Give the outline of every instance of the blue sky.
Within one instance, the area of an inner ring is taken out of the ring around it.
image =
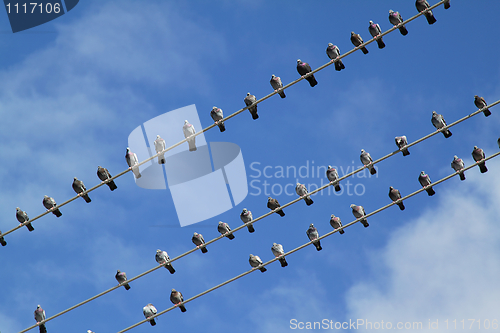
[[[127,168],[124,157],[129,133],[148,120],[169,111],[195,103],[204,128],[213,123],[209,113],[215,104],[227,115],[241,108],[247,91],[259,98],[271,92],[270,77],[275,73],[285,84],[299,77],[295,68],[298,57],[315,68],[329,61],[324,50],[330,41],[343,53],[351,49],[350,32],[355,31],[368,41],[368,20],[379,23],[383,31],[389,29],[388,9],[398,10],[405,19],[417,13],[413,1],[357,2],[241,1],[189,2],[92,1],[85,1],[55,21],[12,35],[6,13],[1,14],[0,91],[0,149],[3,153],[0,231],[16,227],[15,208],[19,207],[33,217],[43,212],[42,200],[45,193],[60,203],[75,195],[70,186],[75,175],[90,188],[97,183],[96,168],[102,164],[114,175]],[[471,321],[498,319],[500,256],[499,161],[488,161],[489,172],[481,175],[477,167],[467,172],[463,183],[457,177],[435,187],[435,197],[422,193],[408,200],[404,213],[395,206],[369,218],[370,228],[357,224],[323,240],[320,253],[312,245],[288,257],[286,269],[274,262],[264,274],[258,271],[185,305],[188,312],[172,311],[158,318],[156,328],[144,323],[135,332],[167,331],[248,332],[292,332],[290,320],[303,322],[364,320],[375,322],[435,322]],[[384,37],[386,48],[379,50],[373,42],[367,55],[357,52],[343,59],[346,69],[337,73],[332,65],[315,75],[319,83],[313,89],[304,80],[286,91],[286,100],[275,96],[258,106],[260,118],[254,121],[248,111],[227,122],[224,134],[216,128],[204,134],[208,142],[233,142],[241,147],[249,182],[255,180],[281,187],[298,182],[296,178],[259,177],[254,169],[336,165],[340,170],[360,166],[359,151],[364,148],[375,159],[395,150],[394,136],[406,135],[410,143],[434,130],[430,119],[434,109],[450,123],[476,110],[473,102],[475,93],[494,103],[500,96],[499,35],[497,21],[500,4],[489,1],[452,1],[448,11],[441,6],[434,11],[437,22],[432,26],[422,17],[408,24],[406,37],[396,31]],[[29,233],[25,227],[5,237],[8,245],[0,249],[2,298],[0,305],[0,332],[16,332],[34,324],[33,312],[40,303],[48,317],[115,285],[114,275],[118,268],[133,277],[155,266],[154,253],[159,247],[174,257],[192,248],[191,237],[196,230],[208,240],[218,236],[217,223],[222,220],[234,228],[240,225],[239,213],[247,207],[256,217],[268,212],[266,195],[250,187],[247,198],[228,212],[192,226],[180,228],[170,192],[140,189],[130,173],[116,180],[116,192],[103,187],[91,193],[90,205],[79,199],[61,209],[61,219],[50,214],[33,223],[35,231]],[[420,188],[417,175],[424,169],[434,181],[450,174],[453,154],[470,164],[473,146],[477,145],[490,155],[498,150],[500,111],[494,106],[491,117],[478,115],[450,129],[454,135],[446,140],[441,133],[410,149],[411,156],[396,155],[378,165],[377,177],[353,177],[349,180],[363,195],[315,195],[312,207],[300,202],[286,209],[284,219],[275,214],[254,224],[256,232],[238,231],[234,240],[223,239],[209,246],[207,255],[196,252],[173,263],[177,271],[173,276],[162,268],[132,283],[130,291],[120,288],[46,324],[49,332],[116,332],[143,319],[142,306],[152,302],[159,311],[170,307],[170,288],[178,289],[186,299],[249,269],[249,253],[270,261],[272,242],[282,243],[286,252],[306,242],[308,225],[313,222],[321,234],[331,231],[330,214],[338,215],[344,223],[354,220],[349,204],[363,205],[368,213],[388,203],[389,185],[406,195]],[[324,174],[298,178],[313,187],[326,181]],[[283,204],[297,198],[282,193],[274,196]]]

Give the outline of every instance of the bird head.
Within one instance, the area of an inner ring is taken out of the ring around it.
[[[370,20],[369,23],[371,25],[375,24],[374,23],[374,22]]]
[[[185,119],[184,124],[188,124],[189,123],[187,119],[186,121]]]
[[[299,64],[303,62],[299,59],[297,59],[297,63]]]
[[[331,43],[328,43],[329,48],[330,47],[331,47],[335,46]]]
[[[272,79],[276,78],[276,77],[273,73],[272,75]]]
[[[393,14],[394,12],[391,8],[389,11],[389,14]]]
[[[435,115],[438,113],[435,111],[432,112],[434,116]]]
[[[391,185],[390,187],[390,191],[392,191],[394,189]]]
[[[357,207],[356,206],[355,204],[351,204],[350,207],[351,208],[353,209]]]
[[[310,227],[313,228],[314,226],[313,222],[312,224],[311,222]]]
[[[242,213],[246,214],[248,211],[245,207],[242,211]]]

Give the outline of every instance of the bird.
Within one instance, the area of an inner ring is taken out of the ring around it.
[[[484,98],[477,95],[475,95],[474,98],[475,98],[474,102],[475,106],[479,109],[481,109],[487,106],[487,104]],[[491,115],[491,111],[488,109],[484,109],[486,110],[483,110],[484,115],[487,117]]]
[[[317,228],[315,228],[313,223],[311,223],[306,233],[310,241],[312,241],[318,251],[322,250],[322,249],[319,238],[319,234],[317,230]]]
[[[333,214],[331,214],[330,224],[334,229],[338,229],[342,227],[341,219]],[[342,229],[338,231],[340,234],[344,234],[345,233],[344,229]]]
[[[171,293],[170,298],[171,302],[176,306],[178,305],[181,311],[182,312],[186,312],[186,308],[185,308],[184,304],[178,304],[184,301],[182,293],[174,289],[171,289]]]
[[[478,165],[480,169],[480,172],[483,173],[487,172],[488,170],[485,164],[485,161],[482,161],[485,159],[485,155],[484,151],[476,146],[475,145],[472,154],[472,156],[475,161],[476,162],[480,162]]]
[[[303,77],[312,71],[310,66],[307,62],[303,62],[299,59],[297,59],[297,70],[299,74]],[[316,80],[313,74],[312,74],[304,78],[309,82],[309,83],[311,87],[312,87],[316,86],[318,82]]]
[[[497,143],[500,149],[500,137],[497,141]]]
[[[404,25],[402,25],[403,20],[399,12],[394,12],[393,10],[389,10],[389,19],[390,23],[394,25],[394,26],[398,26],[398,28],[400,32],[403,36],[405,36],[409,33]],[[402,24],[401,25],[401,26],[398,25]]]
[[[363,206],[358,206],[354,204],[351,204],[350,206],[352,210],[353,215],[357,218],[356,219],[360,218],[366,215],[365,211]],[[359,221],[363,224],[363,225],[365,228],[369,226],[368,222],[367,222],[366,218],[364,218]]]
[[[220,132],[224,132],[225,130],[225,125],[223,121],[222,122],[223,117],[223,113],[222,109],[218,108],[219,107],[214,106],[211,111],[210,114],[215,123],[219,128]]]
[[[385,42],[384,44],[382,36],[380,36],[382,32],[379,25],[370,20],[369,23],[369,31],[373,38],[375,38],[377,42],[378,46],[379,49],[383,49],[385,46]]]
[[[118,188],[117,187],[114,181],[115,180],[110,180],[112,177],[108,170],[106,168],[99,166],[98,165],[97,174],[98,178],[103,182],[107,182],[106,183],[112,192],[113,191]]]
[[[305,201],[308,206],[314,203],[312,199],[307,195],[308,193],[306,186],[303,184],[297,183],[295,188],[297,195],[299,195],[302,199],[303,197]]]
[[[200,248],[202,253],[207,253],[208,251],[204,245],[205,243],[204,239],[202,235],[196,232],[195,231],[192,238],[192,242],[199,248]]]
[[[370,171],[370,174],[373,175],[377,172],[375,168],[372,164],[373,161],[369,153],[367,152],[363,149],[361,149],[360,159],[363,164],[364,165],[368,167]]]
[[[435,192],[430,184],[432,183],[429,176],[423,171],[421,171],[421,172],[418,179],[423,188],[424,187],[427,192],[429,196],[433,196],[435,193]]]
[[[434,110],[432,116],[431,121],[432,123],[436,129],[441,131],[445,137],[446,138],[448,138],[453,135],[452,134],[450,130],[446,128],[447,129],[440,130],[447,125],[445,120],[443,116],[435,111]]]
[[[272,75],[270,82],[271,85],[275,92],[279,92],[278,93],[281,98],[285,98],[286,96],[284,91],[282,90],[283,86],[281,79],[273,74]]]
[[[89,203],[92,201],[86,192],[85,194],[86,188],[83,182],[82,181],[77,179],[77,177],[74,177],[74,182],[73,180],[72,186],[73,190],[87,202],[85,203]]]
[[[250,92],[249,91],[244,99],[246,106],[250,106],[248,109],[252,116],[252,120],[253,118],[255,120],[259,118],[259,116],[257,112],[257,104],[256,104],[252,106],[251,105],[255,103],[257,101],[255,96],[250,94]]]
[[[21,224],[30,220],[26,212],[21,210],[19,207],[16,207],[16,217],[17,219]],[[26,226],[30,232],[34,230],[33,225],[32,227],[31,223],[27,223]]]
[[[463,171],[461,171],[464,167],[464,163],[462,159],[458,158],[455,154],[453,161],[451,162],[451,166],[455,171],[459,173],[460,179],[462,181],[466,179],[465,175]]]
[[[0,237],[0,243],[2,246],[6,246],[7,244],[7,243],[4,238],[5,237],[1,236]],[[0,235],[2,234],[2,233],[0,230]]]
[[[156,140],[155,138],[154,144],[155,150],[157,154],[161,152],[166,149],[166,143],[164,139],[159,136],[161,135],[157,135]],[[158,155],[158,164],[165,164],[165,158],[164,154],[166,153],[160,153],[162,154]]]
[[[390,186],[389,196],[392,201],[395,202],[401,199],[401,196],[400,191]],[[405,210],[405,207],[402,201],[397,202],[398,207],[399,205],[400,210]]]
[[[241,212],[240,217],[244,224],[245,224],[248,222],[252,221],[253,218],[252,215],[251,211],[250,211],[245,208],[242,210],[242,214]],[[251,223],[247,225],[248,231],[252,234],[255,230],[252,223]]]
[[[263,263],[260,257],[259,256],[255,256],[252,254],[250,254],[249,261],[250,265],[254,268],[258,268],[261,272],[264,272],[268,270],[263,266],[261,266]]]
[[[53,212],[52,213],[57,217],[63,216],[59,209],[55,208],[57,205],[54,199],[53,198],[46,195],[44,195],[44,198],[42,202],[44,207],[48,210]]]
[[[407,143],[407,139],[406,136],[396,136],[395,139],[396,144],[398,147],[402,152],[403,156],[406,156],[410,154],[410,153],[407,148],[403,148],[409,143]]]
[[[341,191],[341,188],[338,182],[339,176],[337,170],[330,165],[329,165],[326,171],[326,175],[329,181],[335,184],[334,187],[336,192]]]
[[[450,7],[450,0],[446,0],[444,3],[444,9],[449,9]]]
[[[119,270],[117,270],[115,277],[119,284],[124,283],[127,279],[126,273]],[[124,288],[127,290],[131,289],[128,283],[125,284],[123,284]]]
[[[37,305],[37,309],[34,312],[34,318],[38,324],[39,323],[46,319],[45,311],[42,309],[40,305]],[[42,333],[46,333],[47,331],[45,325],[45,324],[41,323],[43,324],[39,324],[39,332]]]
[[[268,200],[267,207],[271,209],[271,210],[275,210],[280,207],[278,200],[270,197],[268,197]],[[285,215],[285,213],[280,209],[275,212],[278,214],[282,217],[286,216]]]
[[[357,48],[362,44],[364,43],[363,40],[360,35],[355,33],[356,32],[351,31],[351,36],[350,38],[353,45]],[[361,49],[364,54],[366,54],[369,52],[364,45]]]
[[[195,144],[196,137],[193,136],[196,132],[193,125],[188,122],[188,120],[186,120],[184,121],[184,125],[183,125],[183,132],[186,139],[188,139],[187,141],[189,146],[189,151],[196,151],[197,150],[196,144]],[[189,137],[193,136],[192,138]]]
[[[144,307],[143,308],[143,313],[146,319],[148,319],[151,325],[151,326],[155,326],[156,324],[156,322],[154,318],[149,319],[152,316],[156,314],[157,314],[157,309],[150,303],[149,303]]]
[[[425,0],[416,0],[416,2],[415,4],[418,11],[421,12],[428,9],[430,7],[429,3]],[[429,25],[431,25],[435,23],[437,21],[434,16],[431,10],[429,10],[423,14],[425,16],[427,20]]]
[[[166,251],[163,251],[159,249],[156,252],[155,259],[160,265],[164,265],[169,271],[172,274],[176,273],[175,272],[175,270],[169,261],[170,261],[170,259]]]
[[[139,162],[136,154],[132,152],[131,151],[129,147],[127,147],[125,158],[130,170],[131,168],[136,178],[137,179],[141,177],[142,176],[140,173],[139,168],[140,167],[136,166]]]
[[[220,221],[219,220],[218,227],[219,228],[217,228],[220,233],[225,236],[231,240],[235,238],[234,234],[226,234],[231,231],[231,229],[227,223]]]
[[[339,48],[331,43],[328,43],[328,45],[326,49],[326,52],[329,58],[333,61],[335,61],[335,68],[338,72],[339,71],[346,68],[345,67],[341,59],[336,60],[334,60],[340,56],[340,52]]]
[[[87,333],[95,333],[93,331],[89,330],[87,330]]]
[[[273,245],[271,249],[274,256],[280,261],[281,267],[285,267],[289,265],[288,264],[284,256],[284,252],[283,247],[281,244],[273,243]]]

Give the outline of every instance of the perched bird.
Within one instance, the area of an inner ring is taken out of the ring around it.
[[[403,36],[405,36],[409,33],[404,25],[402,25],[403,20],[399,12],[394,12],[393,10],[389,10],[389,20],[392,25],[397,26],[401,24],[398,28],[400,32]]]
[[[392,201],[395,202],[401,199],[401,196],[400,191],[390,186],[389,196]],[[405,208],[405,207],[402,201],[401,201],[396,204],[399,206],[400,210],[404,210]]]
[[[449,9],[450,7],[450,0],[448,0],[444,2],[444,9]]]
[[[351,35],[351,37],[350,38],[352,43],[356,48],[360,45],[364,43],[363,40],[360,35],[355,33],[352,30]],[[364,45],[361,49],[364,54],[366,54],[369,52]]]
[[[303,184],[297,183],[295,188],[297,195],[298,195],[303,198],[308,206],[314,203],[312,199],[307,195],[308,193],[308,191],[305,185]]]
[[[286,96],[284,91],[283,90],[279,91],[279,90],[283,88],[283,85],[281,80],[280,77],[276,77],[273,73],[271,78],[270,83],[274,91],[278,91],[279,96],[282,98],[285,98]]]
[[[154,144],[155,150],[157,154],[161,152],[166,149],[166,143],[164,139],[159,136],[161,135],[157,135],[156,140],[155,138]],[[161,153],[163,154],[158,155],[158,164],[165,164],[165,158],[164,154],[166,153]]]
[[[199,248],[200,248],[202,253],[207,253],[208,251],[204,245],[205,243],[204,239],[202,235],[195,232],[194,233],[192,238],[192,242]]]
[[[341,228],[342,226],[341,219],[333,214],[331,216],[330,222],[331,226],[335,229]],[[339,230],[340,235],[341,234],[344,234],[344,229]]]
[[[257,104],[253,105],[255,106],[251,106],[253,104],[256,103],[257,100],[255,96],[250,94],[250,92],[249,91],[244,99],[246,106],[250,106],[249,109],[248,109],[252,116],[252,120],[253,118],[255,120],[259,118],[259,116],[257,112]]]
[[[119,270],[117,270],[115,277],[119,284],[124,283],[127,279],[126,273]],[[130,287],[128,283],[127,283],[123,285],[127,291],[128,289],[129,291]]]
[[[147,319],[157,314],[157,309],[150,303],[143,307],[143,313],[146,319]],[[154,317],[148,320],[150,321],[151,326],[155,326],[156,324]]]
[[[274,210],[280,207],[280,205],[277,199],[274,199],[270,197],[268,197],[268,200],[267,207],[271,209],[272,210]],[[277,210],[276,213],[283,217],[285,216],[285,213],[280,209],[281,210]]]
[[[466,179],[465,175],[463,171],[461,171],[464,167],[465,166],[463,160],[459,158],[455,155],[453,161],[451,162],[451,166],[456,172],[460,172],[459,173],[460,178],[462,181]]]
[[[255,256],[252,254],[250,254],[249,261],[250,265],[254,268],[257,268],[262,272],[268,271],[267,270],[265,267],[261,266],[263,263],[260,257],[259,256]]]
[[[329,181],[335,184],[334,187],[335,187],[335,191],[341,191],[341,188],[338,182],[339,177],[338,173],[336,169],[329,165],[326,171],[326,175]]]
[[[129,147],[127,147],[125,158],[128,165],[132,170],[136,178],[137,179],[141,177],[140,171],[138,166],[136,166],[139,162],[136,154],[131,152]]]
[[[480,162],[478,165],[480,169],[480,172],[483,173],[487,172],[488,170],[485,164],[485,161],[481,161],[485,159],[485,155],[484,151],[476,146],[475,145],[472,154],[472,156],[475,161],[476,162]]]
[[[354,204],[352,204],[350,205],[353,214],[357,219],[362,217],[366,215],[365,211],[363,207],[364,206],[358,206]],[[369,225],[365,217],[359,221],[363,224],[364,227],[368,227]]]
[[[340,52],[339,48],[331,43],[328,43],[328,45],[326,49],[326,52],[329,58],[333,61],[335,61],[335,68],[338,72],[339,71],[346,68],[345,67],[341,59],[335,60],[337,58],[340,56]]]
[[[403,148],[409,143],[407,143],[407,139],[406,136],[397,136],[399,137],[395,137],[395,140],[396,144],[403,154],[403,156],[406,156],[410,154],[410,153],[407,148]]]
[[[178,304],[180,303],[184,301],[182,293],[174,289],[172,289],[171,292],[170,299],[173,304],[177,306],[178,305],[181,310],[181,312],[186,312],[186,308],[185,308],[184,304]]]
[[[46,319],[45,311],[42,309],[40,305],[37,305],[37,309],[34,312],[34,318],[38,324],[39,323]],[[39,332],[42,333],[46,333],[47,331],[45,325],[46,324],[40,324],[39,327]]]
[[[188,122],[188,120],[186,120],[184,121],[184,125],[183,125],[183,132],[186,139],[188,139],[187,141],[189,146],[189,151],[196,151],[197,150],[196,144],[195,144],[196,137],[193,136],[196,132],[193,125]],[[193,136],[192,138],[189,137]]]
[[[220,221],[219,221],[217,230],[223,235],[224,235],[231,240],[235,238],[234,234],[225,234],[231,231],[231,229],[227,223]]]
[[[361,149],[360,159],[363,164],[363,165],[367,166],[370,171],[370,174],[373,175],[377,172],[375,168],[372,164],[373,161],[369,153],[367,152],[363,149]]]
[[[475,98],[474,102],[475,106],[479,109],[481,109],[487,106],[487,104],[484,98],[477,95],[475,95],[474,98]],[[484,115],[487,117],[491,115],[491,111],[488,109],[484,109],[486,110],[483,110]]]
[[[108,180],[112,178],[112,177],[108,170],[106,168],[99,166],[98,165],[97,175],[99,179],[103,182],[107,182],[106,183],[112,192],[113,191],[118,188],[117,187],[114,181],[115,180]]]
[[[318,251],[322,250],[322,249],[319,238],[319,234],[317,230],[317,228],[315,228],[313,223],[311,223],[306,233],[310,241],[313,241],[313,243]]]
[[[170,259],[166,251],[163,251],[159,249],[156,252],[155,259],[160,265],[164,265],[169,271],[172,275],[173,274],[175,273],[175,270],[169,261],[170,261]]]
[[[425,0],[416,0],[416,4],[415,4],[418,11],[421,12],[428,9],[430,7],[429,3]],[[431,10],[428,10],[424,15],[426,18],[428,22],[428,24],[432,25],[433,24],[437,21],[434,16]]]
[[[16,217],[17,219],[21,224],[30,220],[26,212],[21,210],[19,207],[16,207]],[[33,231],[34,229],[31,224],[32,223],[27,223],[26,226],[27,227],[29,231]]]
[[[216,125],[219,127],[221,133],[225,131],[225,126],[223,121],[221,121],[223,118],[223,113],[222,109],[218,108],[219,107],[214,106],[211,111],[210,114]]]
[[[55,209],[55,208],[57,205],[54,199],[53,198],[46,195],[44,195],[44,198],[42,202],[44,207],[48,210],[52,211],[53,214],[57,217],[63,216],[59,209]]]
[[[445,137],[446,138],[448,138],[453,135],[452,134],[450,130],[446,128],[447,129],[441,130],[441,129],[447,125],[445,120],[443,116],[435,111],[433,111],[432,117],[431,119],[432,123],[436,129],[441,131]]]
[[[74,182],[73,180],[72,186],[73,190],[87,202],[85,203],[89,203],[92,201],[91,200],[87,193],[83,193],[86,191],[86,188],[83,182],[82,181],[77,179],[77,177],[74,177]]]
[[[274,256],[280,259],[277,259],[280,261],[281,267],[286,267],[288,264],[284,256],[284,252],[283,247],[281,244],[273,243],[273,245],[271,249]]]
[[[435,192],[430,184],[432,183],[429,176],[423,171],[421,171],[421,172],[418,179],[423,188],[424,187],[427,192],[429,196],[433,196],[435,193]]]
[[[252,215],[251,211],[250,211],[245,208],[242,210],[242,214],[241,212],[240,217],[244,224],[245,224],[248,222],[252,221],[253,218]],[[252,234],[255,230],[252,223],[251,223],[247,225],[248,231]]]
[[[370,20],[369,23],[369,31],[373,38],[377,38],[376,39],[378,46],[378,48],[381,49],[385,47],[385,43],[383,42],[383,38],[380,36],[379,36],[382,32],[379,25]]]
[[[307,74],[311,72],[312,70],[309,64],[305,62],[303,62],[299,59],[297,59],[297,70],[299,74],[303,77]],[[309,82],[309,83],[311,87],[313,87],[318,84],[317,83],[317,82],[313,74],[312,74],[304,78]]]
[[[7,244],[7,243],[4,238],[5,237],[1,236],[0,237],[0,243],[2,246],[6,246]],[[0,235],[2,234],[2,233],[0,230]]]

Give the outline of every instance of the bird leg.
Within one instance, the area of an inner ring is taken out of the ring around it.
[[[333,63],[334,61],[334,59],[330,59],[332,60],[329,62]]]

